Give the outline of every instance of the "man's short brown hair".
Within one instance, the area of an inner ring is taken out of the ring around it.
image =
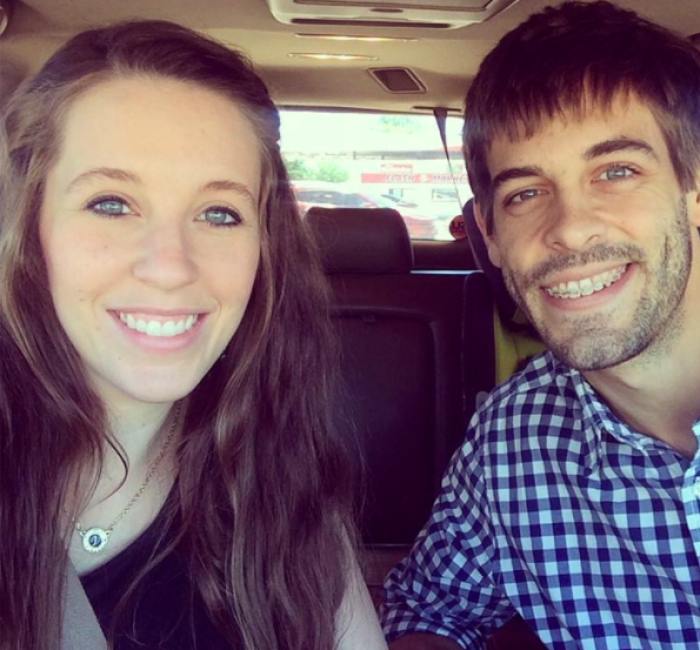
[[[504,37],[483,62],[466,96],[463,147],[472,189],[491,233],[493,229],[493,190],[487,159],[491,139],[501,135],[514,139],[532,136],[544,121],[566,113],[583,116],[591,106],[607,108],[619,93],[638,98],[651,109],[664,135],[676,176],[684,192],[695,188],[695,174],[700,162],[700,54],[688,40],[608,2],[591,2],[567,2],[534,15]]]

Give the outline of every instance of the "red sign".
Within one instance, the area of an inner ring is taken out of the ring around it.
[[[392,173],[381,172],[377,173],[361,173],[361,183],[401,184],[417,184],[421,183],[430,184],[441,184],[452,183],[454,177],[454,182],[459,183],[467,183],[467,174],[463,173],[453,175],[449,173]]]

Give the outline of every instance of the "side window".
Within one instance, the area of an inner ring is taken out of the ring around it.
[[[468,185],[461,150],[461,119],[454,117],[447,120],[447,148],[451,163],[447,159],[435,120],[431,115],[409,115],[298,110],[282,110],[282,151],[300,208],[303,213],[311,206],[368,208],[375,207],[391,207],[397,210],[405,220],[410,236],[415,239],[452,240],[449,224],[472,194]]]

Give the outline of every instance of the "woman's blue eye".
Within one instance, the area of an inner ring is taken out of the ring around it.
[[[223,207],[212,207],[205,210],[201,216],[201,220],[212,226],[232,226],[239,225],[242,221],[242,219],[238,212],[232,209]]]
[[[87,209],[100,216],[113,217],[118,217],[132,213],[126,202],[122,199],[118,197],[98,197],[87,204]]]

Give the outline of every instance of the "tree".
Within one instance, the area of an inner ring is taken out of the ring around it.
[[[349,174],[347,170],[340,164],[336,161],[332,160],[323,160],[319,162],[317,172],[315,176],[316,180],[331,182],[344,182],[348,180]]]
[[[422,125],[421,121],[416,119],[412,116],[400,115],[381,115],[378,120],[378,127],[381,132],[390,133],[400,133],[405,134],[416,133],[422,130]]]
[[[313,169],[311,169],[303,158],[297,158],[290,160],[285,158],[284,160],[290,180],[308,180],[315,179],[316,175]]]

